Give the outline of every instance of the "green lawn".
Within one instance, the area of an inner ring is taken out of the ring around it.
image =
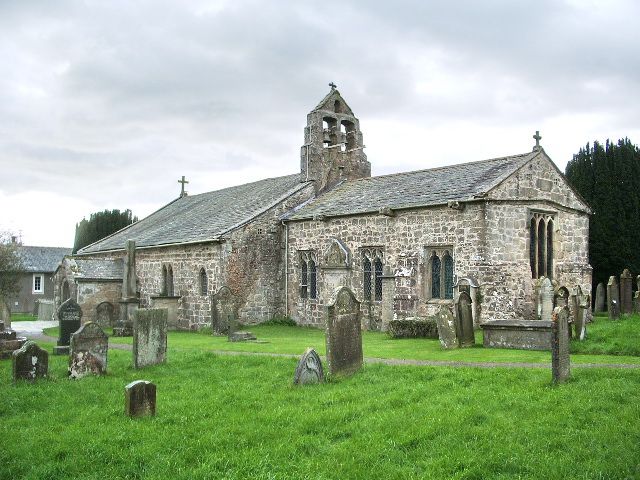
[[[11,322],[33,321],[37,320],[37,315],[28,314],[22,313],[12,313],[11,316]]]
[[[428,339],[391,339],[387,334],[376,332],[363,332],[364,355],[370,357],[424,360],[481,362],[550,362],[550,352],[503,349],[489,349],[482,347],[482,332],[478,331],[476,335],[476,346],[472,348],[451,350],[442,350],[438,340]],[[180,351],[212,351],[217,350],[295,354],[299,355],[308,347],[313,347],[323,356],[325,352],[324,330],[310,328],[269,325],[267,326],[253,326],[249,329],[257,336],[260,342],[231,343],[224,337],[215,337],[207,333],[184,332],[169,332],[168,342],[171,348]],[[575,363],[640,363],[640,317],[636,316],[613,322],[599,318],[594,324],[590,325],[588,339],[584,342],[572,342],[572,349],[575,353],[570,359]],[[636,346],[630,349],[628,355],[621,355],[616,346],[618,342]],[[109,342],[131,344],[131,337],[111,337]],[[58,328],[46,329],[47,334],[58,337]]]
[[[640,376],[636,370],[575,369],[572,382],[561,386],[551,387],[549,369],[493,369],[368,365],[352,378],[333,379],[324,385],[297,388],[291,385],[296,359],[261,357],[234,357],[176,347],[181,341],[168,351],[168,364],[133,371],[130,351],[109,351],[109,375],[73,381],[66,378],[66,357],[50,356],[50,379],[32,384],[10,384],[10,361],[0,361],[0,434],[4,442],[0,452],[0,478],[14,479],[209,479],[225,478],[280,479],[408,479],[431,478],[484,479],[490,478],[549,479],[636,478],[640,475]],[[123,386],[134,379],[148,379],[158,386],[157,417],[131,420],[123,414]]]

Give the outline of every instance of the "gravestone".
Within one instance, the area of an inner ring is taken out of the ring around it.
[[[72,334],[80,328],[83,314],[81,308],[73,298],[69,298],[58,308],[59,330],[59,336],[56,347],[54,347],[54,353],[60,355],[69,353],[70,338]]]
[[[551,280],[548,278],[544,278],[540,286],[539,316],[538,320],[549,321],[553,312],[554,296],[554,289]]]
[[[582,294],[581,286],[577,285],[572,291],[571,297],[571,308],[573,316],[573,325],[575,333],[575,339],[584,340],[586,334],[585,311],[587,307],[588,296]]]
[[[555,292],[554,299],[554,307],[569,306],[569,300],[570,294],[568,288],[564,286],[559,286]]]
[[[103,328],[112,327],[116,319],[116,310],[113,304],[105,301],[99,304],[96,308],[96,321],[99,326]]]
[[[235,329],[230,327],[236,322],[238,317],[237,310],[237,298],[227,286],[222,286],[217,293],[212,296],[211,308],[212,328],[213,335],[228,335],[230,331]]]
[[[119,318],[113,330],[113,335],[119,337],[133,336],[133,325],[135,317],[135,313],[139,306],[140,301],[137,295],[136,256],[136,250],[135,241],[131,240],[127,240],[125,244],[125,252],[122,289],[122,297],[120,301],[120,311]]]
[[[324,382],[324,374],[321,359],[315,350],[308,347],[300,359],[295,371],[293,384],[300,385],[322,383]]]
[[[454,286],[454,297],[457,297],[460,293],[464,292],[468,293],[471,300],[472,314],[473,322],[475,327],[478,327],[480,323],[480,318],[481,312],[479,298],[479,284],[473,277],[464,277],[463,278],[459,278]]]
[[[14,382],[18,380],[34,380],[37,378],[45,378],[48,373],[48,355],[47,351],[41,348],[34,341],[27,341],[20,349],[13,351],[12,356],[13,378]]]
[[[568,307],[556,307],[553,312],[552,317],[552,377],[553,383],[563,383],[570,378],[570,365],[568,325],[569,311]]]
[[[389,326],[390,322],[394,320],[394,300],[396,289],[396,278],[389,266],[385,266],[382,277],[382,291],[381,314],[381,325],[376,329],[370,329],[373,330],[387,330]]]
[[[439,338],[442,348],[447,349],[451,349],[458,348],[460,344],[454,316],[448,307],[443,305],[436,315],[436,318]]]
[[[633,300],[632,277],[631,273],[628,269],[624,269],[624,270],[620,276],[620,314],[631,314],[633,311]]]
[[[335,293],[325,311],[326,323],[326,346],[329,369],[332,374],[352,374],[361,368],[363,360],[360,303],[348,287],[340,287]]]
[[[42,299],[38,301],[38,321],[53,321],[55,312],[54,304],[53,300]]]
[[[69,378],[78,379],[90,374],[97,375],[102,375],[107,371],[108,338],[97,323],[92,322],[88,322],[71,336],[70,347],[70,354],[68,372]]]
[[[138,309],[135,313],[133,333],[133,360],[135,368],[142,368],[146,366],[163,363],[166,361],[167,339],[167,309]]]
[[[609,319],[618,319],[620,316],[619,291],[617,281],[615,276],[611,276],[608,283],[607,288],[607,299],[608,315]]]
[[[596,290],[595,305],[595,311],[596,313],[605,311],[605,286],[601,281],[597,286]]]
[[[458,325],[458,331],[460,334],[460,347],[469,347],[475,344],[474,330],[472,310],[472,301],[470,295],[463,290],[458,296],[456,304],[456,313]]]
[[[0,359],[9,359],[14,351],[20,349],[27,341],[27,337],[18,337],[15,331],[9,328],[5,330],[5,323],[0,321]]]
[[[142,380],[138,380],[125,385],[125,413],[130,417],[155,416],[156,411],[156,385],[148,381]]]

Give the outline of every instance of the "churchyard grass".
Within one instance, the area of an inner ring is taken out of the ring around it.
[[[376,332],[363,332],[363,347],[365,357],[396,359],[449,361],[478,362],[491,362],[550,363],[550,351],[532,351],[505,349],[490,349],[482,347],[482,332],[476,331],[476,346],[464,349],[442,350],[438,340],[430,339],[392,339],[384,333]],[[321,355],[325,354],[324,330],[306,327],[294,327],[275,325],[252,326],[248,329],[257,336],[261,343],[247,342],[228,342],[226,337],[217,337],[205,332],[168,332],[168,344],[170,349],[185,350],[216,350],[292,354],[301,355],[307,347],[313,347]],[[571,343],[572,352],[577,353],[570,358],[573,363],[640,363],[640,354],[614,355],[611,349],[575,351],[577,341]],[[624,340],[637,348],[640,343],[640,316],[629,317],[627,335],[630,339]],[[618,331],[618,326],[605,319],[598,318],[595,323],[589,325],[588,332],[597,327],[604,331],[610,331],[609,337],[614,337]],[[110,337],[110,343],[132,344],[132,337]],[[584,343],[588,346],[598,341],[595,334],[588,333],[588,338]],[[53,337],[59,336],[57,328],[45,329],[47,334]],[[110,329],[106,329],[107,333],[111,333]]]
[[[634,371],[619,369],[577,369],[570,383],[551,387],[549,369],[493,369],[368,365],[353,377],[332,379],[325,385],[294,387],[291,381],[297,360],[286,358],[217,355],[206,351],[189,351],[169,348],[167,364],[136,371],[131,366],[131,352],[113,350],[109,354],[109,373],[105,376],[70,380],[66,378],[67,356],[50,356],[50,379],[33,383],[10,384],[11,361],[0,361],[0,433],[4,441],[0,454],[0,478],[164,479],[237,478],[272,479],[305,478],[321,479],[502,478],[538,479],[637,478],[640,474],[640,400],[640,376]],[[132,420],[124,415],[124,385],[140,378],[156,383],[158,398],[157,417]]]
[[[640,356],[640,314],[624,316],[617,320],[610,320],[605,316],[601,316],[595,317],[595,321],[587,326],[587,338],[584,342],[573,341],[571,347],[572,353],[598,354],[625,355],[630,356]]]
[[[22,313],[12,313],[11,316],[11,322],[35,321],[38,319],[37,315],[28,314]]]

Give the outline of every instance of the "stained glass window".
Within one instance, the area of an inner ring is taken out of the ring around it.
[[[374,259],[375,281],[375,301],[382,301],[382,278],[383,270],[382,261],[378,258]]]
[[[453,287],[454,283],[453,268],[453,259],[447,251],[444,256],[444,299],[453,299]]]

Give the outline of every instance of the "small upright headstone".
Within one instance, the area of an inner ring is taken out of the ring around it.
[[[237,298],[227,286],[222,286],[217,293],[212,296],[211,308],[212,328],[213,335],[228,335],[230,331],[235,329],[234,325],[238,317],[237,310]]]
[[[19,349],[14,351],[12,354],[13,380],[33,380],[46,377],[48,372],[48,355],[47,351],[41,348],[34,341],[28,341]]]
[[[69,377],[76,379],[90,374],[97,375],[101,375],[105,373],[107,369],[108,338],[97,323],[92,322],[88,322],[71,336],[69,365],[68,370]]]
[[[553,383],[564,383],[570,376],[570,365],[569,342],[568,327],[569,309],[566,307],[556,307],[553,312],[552,317],[552,377]]]
[[[569,306],[569,298],[570,296],[568,288],[564,286],[559,286],[555,293],[554,300],[554,306],[556,307]]]
[[[436,316],[438,335],[442,348],[447,349],[459,348],[459,339],[454,317],[452,313],[448,307],[443,305],[438,312]]]
[[[607,299],[608,313],[609,319],[618,319],[620,316],[620,312],[619,291],[618,284],[615,276],[611,276],[608,283],[607,288]]]
[[[167,309],[138,309],[135,313],[133,339],[133,356],[135,368],[142,368],[146,366],[164,363],[166,359],[167,341]]]
[[[550,321],[553,310],[554,298],[554,289],[551,280],[548,278],[544,278],[541,284],[540,289],[540,300],[539,304],[540,306],[539,319],[541,320]]]
[[[324,374],[321,359],[315,350],[311,348],[307,348],[303,355],[300,359],[294,374],[294,384],[299,385],[322,383],[324,382]]]
[[[605,311],[605,285],[601,282],[596,286],[595,309],[596,313]]]
[[[137,380],[125,386],[125,413],[131,417],[154,416],[156,412],[156,385],[148,381],[142,380]]]
[[[325,311],[326,321],[326,346],[329,369],[332,374],[353,374],[361,368],[363,361],[360,304],[351,290],[347,287],[340,287],[335,292]]]
[[[456,310],[458,326],[458,330],[460,334],[460,347],[466,347],[473,346],[475,343],[473,324],[472,307],[472,303],[470,295],[464,291],[462,291],[457,298],[456,306]]]
[[[573,290],[571,296],[571,308],[574,318],[573,325],[575,332],[575,339],[584,340],[585,336],[586,323],[585,322],[585,311],[587,307],[588,296],[582,294],[582,289],[578,284]]]
[[[81,307],[78,304],[72,297],[68,299],[62,303],[58,310],[59,328],[59,336],[56,347],[54,347],[54,354],[69,354],[70,336],[80,328],[83,314]]]
[[[633,310],[633,300],[632,277],[631,273],[628,269],[624,269],[624,270],[620,276],[620,314],[631,314]]]

